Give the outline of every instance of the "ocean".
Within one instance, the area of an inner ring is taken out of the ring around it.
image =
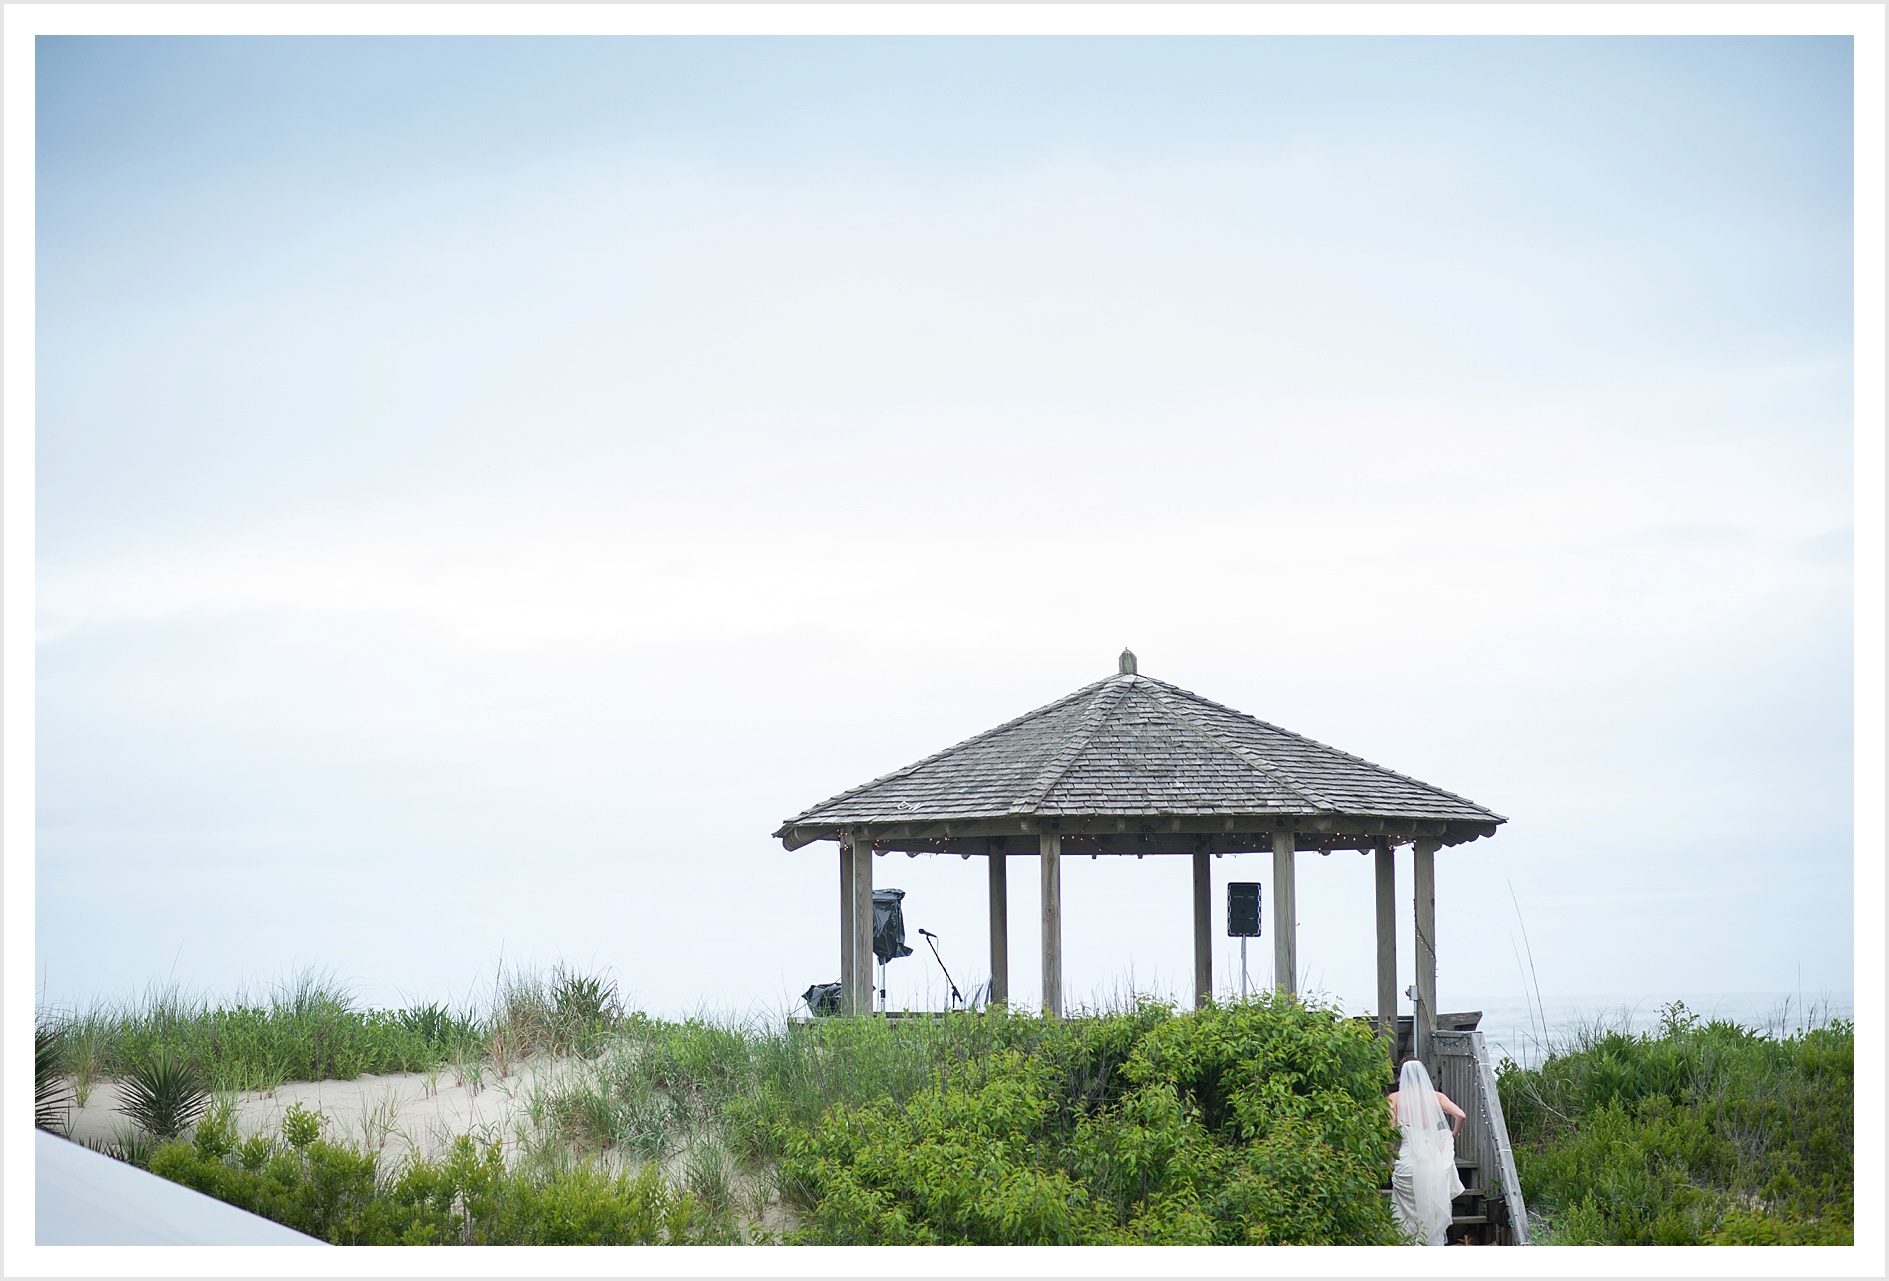
[[[1533,997],[1445,1001],[1446,1011],[1482,1010],[1479,1027],[1498,1062],[1505,1055],[1523,1066],[1537,1066],[1548,1052],[1567,1046],[1583,1031],[1598,1027],[1636,1032],[1657,1031],[1664,1008],[1676,998],[1701,1019],[1722,1019],[1776,1035],[1826,1025],[1834,1019],[1853,1019],[1853,992],[1794,992],[1684,993],[1673,995],[1600,994],[1581,996],[1544,995],[1538,1005]]]

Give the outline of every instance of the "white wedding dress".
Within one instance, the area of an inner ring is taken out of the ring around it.
[[[1400,1225],[1421,1245],[1445,1246],[1452,1217],[1452,1200],[1464,1191],[1456,1166],[1453,1134],[1423,1063],[1413,1060],[1402,1065],[1396,1116],[1403,1140],[1392,1174],[1393,1210]]]

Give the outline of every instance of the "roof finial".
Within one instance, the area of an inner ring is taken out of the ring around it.
[[[1137,674],[1137,658],[1131,650],[1124,648],[1119,659],[1118,665],[1120,674]]]

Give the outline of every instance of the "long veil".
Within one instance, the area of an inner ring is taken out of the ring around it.
[[[1423,1062],[1413,1059],[1405,1062],[1400,1074],[1397,1119],[1403,1137],[1399,1165],[1406,1168],[1409,1181],[1407,1203],[1399,1206],[1422,1243],[1444,1245],[1452,1217],[1451,1199],[1462,1189],[1456,1173],[1453,1135]]]

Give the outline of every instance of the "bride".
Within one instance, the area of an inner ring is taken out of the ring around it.
[[[1387,1098],[1402,1135],[1401,1149],[1392,1174],[1393,1210],[1400,1225],[1422,1245],[1445,1246],[1452,1217],[1452,1200],[1464,1191],[1455,1162],[1454,1137],[1466,1119],[1464,1111],[1434,1087],[1422,1062],[1412,1057],[1403,1064],[1398,1088]]]

